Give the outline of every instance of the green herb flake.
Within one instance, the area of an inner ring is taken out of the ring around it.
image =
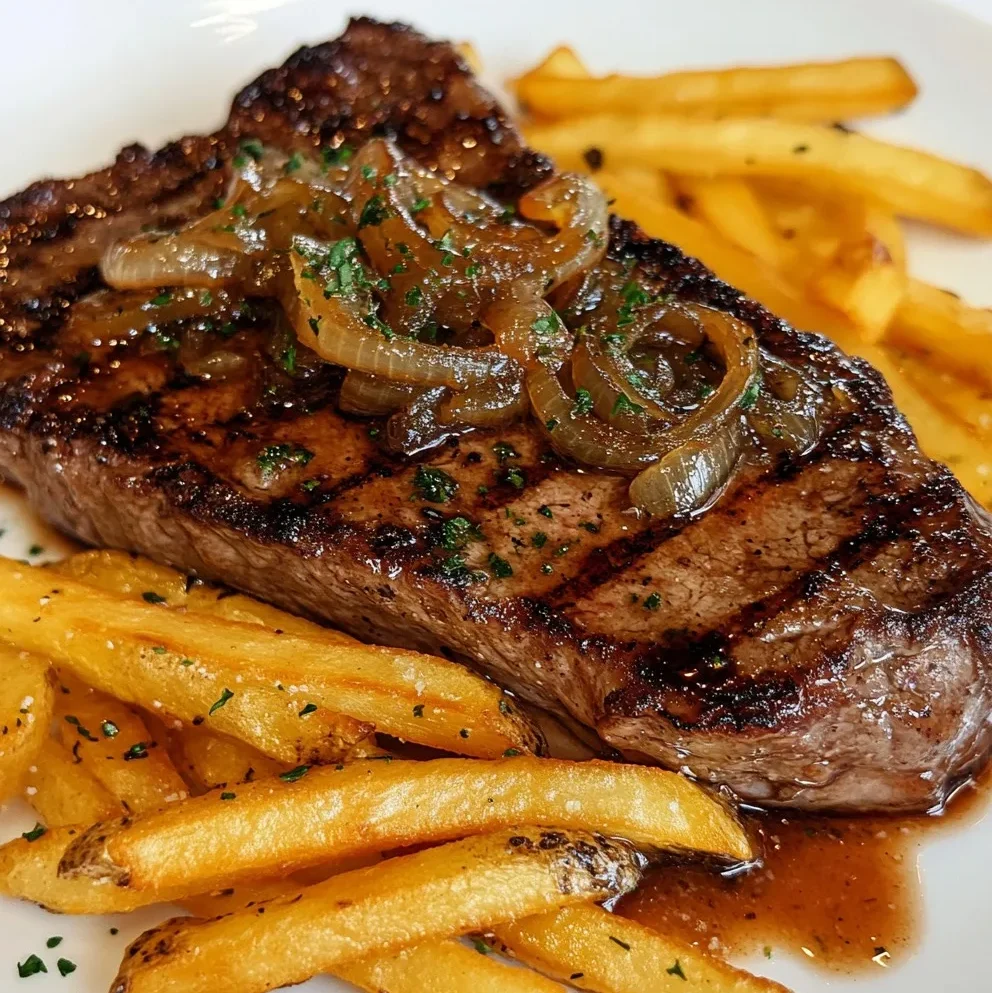
[[[23,978],[27,978],[42,973],[47,973],[48,971],[43,961],[37,955],[32,954],[23,962],[17,964],[18,977]]]
[[[108,720],[104,720],[100,726],[102,734],[107,738],[111,738],[116,737],[119,733],[119,727],[112,721]]]
[[[43,836],[47,830],[45,826],[37,822],[35,827],[29,831],[22,834],[22,837],[29,842],[34,842]]]
[[[503,757],[516,757],[522,754],[520,750],[516,748],[512,747],[506,749],[503,754]]]
[[[417,496],[424,500],[435,503],[445,503],[453,499],[458,489],[458,482],[445,471],[434,467],[418,466],[414,476],[413,485]]]
[[[494,950],[486,942],[478,938],[472,938],[472,943],[475,950],[479,953],[485,955],[491,954]]]
[[[286,444],[270,445],[256,456],[256,462],[264,477],[270,477],[286,468],[291,464],[305,466],[314,458],[314,453],[300,446]]]
[[[130,747],[123,755],[124,761],[138,760],[148,758],[148,745],[144,742],[138,742]]]
[[[167,602],[166,598],[153,591],[146,591],[141,594],[144,601],[150,604],[157,605],[166,604]]]
[[[367,164],[362,167],[361,172],[362,177],[367,181],[372,181],[377,175],[377,170],[370,165]]]
[[[286,175],[292,174],[300,169],[303,163],[303,156],[298,152],[293,152],[285,164],[283,170]]]
[[[423,298],[422,292],[419,286],[415,286],[406,291],[404,299],[407,306],[412,307],[418,307],[421,305]]]
[[[222,792],[220,795],[220,800],[224,801],[228,801],[236,799],[236,794],[233,792]]]
[[[531,543],[534,547],[539,549],[544,547],[548,539],[548,535],[543,532],[535,532],[531,538]]]
[[[413,707],[413,715],[418,718],[422,718],[424,714],[424,704],[418,704]]]
[[[674,965],[666,969],[666,973],[678,977],[684,981],[688,981],[678,959],[676,959]]]
[[[550,335],[560,329],[560,323],[556,314],[552,313],[537,318],[531,325],[531,329],[537,336],[545,336]]]
[[[482,540],[482,534],[479,527],[466,518],[461,516],[448,519],[441,527],[441,546],[450,551],[458,551],[465,547],[469,542]]]
[[[631,950],[631,946],[624,941],[610,934],[609,940],[628,952]]]
[[[511,444],[502,441],[496,443],[492,446],[492,450],[501,464],[505,462],[509,459],[517,459],[521,457],[520,454]]]
[[[481,265],[478,263],[471,263],[465,270],[466,278],[473,279],[481,272]]]
[[[644,412],[644,407],[633,402],[622,392],[618,394],[611,412],[613,416],[621,414],[638,415]]]
[[[300,484],[300,488],[305,492],[310,493],[320,487],[320,480],[316,479],[309,479],[304,481]]]
[[[208,716],[212,716],[227,704],[229,700],[233,698],[234,693],[227,688],[224,688],[219,699],[212,704],[208,712]]]
[[[500,579],[505,579],[513,576],[513,569],[509,562],[502,558],[494,552],[489,555],[488,561],[489,566],[495,578]]]
[[[421,212],[426,209],[432,204],[429,198],[418,198],[410,207],[410,213],[414,215]]]
[[[773,951],[771,946],[766,945],[763,949],[763,953],[765,958],[771,960],[773,956]]]
[[[264,147],[259,139],[248,139],[242,141],[240,145],[240,151],[249,156],[257,162],[262,159],[264,152]]]
[[[572,417],[580,417],[588,415],[593,410],[593,401],[591,393],[586,389],[580,387],[576,392],[572,410]]]
[[[749,410],[754,406],[758,399],[761,388],[760,376],[755,376],[748,385],[743,393],[739,402],[739,408],[742,410]]]
[[[301,765],[280,774],[279,778],[284,781],[289,782],[295,782],[302,778],[308,773],[310,765]]]
[[[151,650],[154,654],[166,654],[167,650],[165,646],[153,646]]]
[[[644,609],[651,611],[655,611],[659,609],[662,599],[659,593],[654,592],[645,598],[643,605]]]
[[[322,163],[325,168],[333,166],[343,166],[354,156],[354,149],[348,145],[344,144],[337,148],[323,148],[321,151]]]
[[[172,293],[168,291],[163,291],[152,298],[149,302],[149,306],[160,307],[166,305],[172,300]]]
[[[46,944],[46,948],[53,949],[57,947],[61,944],[63,940],[63,936],[52,936],[47,939]]]
[[[467,740],[470,736],[470,731],[466,728],[462,728],[459,732],[460,737]]]
[[[372,195],[366,202],[360,214],[358,225],[359,229],[379,225],[389,217],[391,213],[383,197],[378,193]]]
[[[242,218],[246,216],[247,210],[243,204],[237,204],[231,208],[231,214],[237,218]]]
[[[550,508],[546,505],[541,505],[538,509],[538,513],[545,517],[549,519],[553,519],[553,513]]]

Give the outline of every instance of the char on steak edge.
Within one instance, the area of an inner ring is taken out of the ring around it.
[[[155,152],[129,145],[110,168],[73,181],[41,181],[0,204],[0,468],[56,526],[88,543],[132,550],[328,622],[365,639],[417,647],[468,661],[529,701],[590,727],[613,748],[729,787],[749,803],[835,810],[919,810],[935,806],[988,755],[992,685],[992,533],[989,520],[946,469],[923,456],[880,375],[820,337],[794,330],[667,243],[649,239],[630,222],[612,219],[610,254],[635,257],[639,276],[659,290],[731,312],[754,328],[764,348],[814,376],[840,384],[855,404],[834,412],[809,456],[744,469],[716,506],[687,523],[631,516],[625,478],[572,468],[551,453],[534,425],[466,434],[428,456],[458,482],[457,494],[439,510],[474,521],[486,536],[480,554],[494,553],[512,565],[512,576],[474,584],[436,564],[437,527],[414,496],[414,462],[386,455],[364,421],[336,411],[337,371],[319,366],[296,378],[282,370],[261,321],[245,320],[236,333],[259,373],[243,382],[219,382],[185,375],[174,354],[107,337],[83,347],[65,332],[67,313],[102,286],[96,266],[105,245],[148,224],[167,227],[207,212],[225,189],[238,141],[249,136],[288,151],[385,134],[421,162],[509,200],[548,175],[551,164],[525,146],[497,103],[477,85],[455,51],[401,26],[358,19],[337,40],[302,49],[239,92],[226,126],[211,136],[183,138]],[[245,470],[267,446],[304,446],[315,458],[261,486]]]

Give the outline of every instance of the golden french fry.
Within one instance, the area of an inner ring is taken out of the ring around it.
[[[893,58],[857,58],[837,62],[687,71],[642,77],[619,75],[583,79],[580,74],[564,78],[556,63],[565,61],[553,56],[517,81],[518,98],[533,112],[547,118],[575,117],[603,113],[672,113],[710,117],[736,116],[773,117],[827,123],[893,111],[911,103],[918,89],[902,65]]]
[[[188,727],[179,732],[178,736],[184,771],[188,773],[195,785],[205,791],[274,776],[287,770],[287,765],[279,763],[243,742],[217,734],[202,727]]]
[[[467,64],[472,73],[479,76],[483,70],[483,63],[479,52],[475,45],[469,41],[465,41],[458,43],[455,47],[458,52]]]
[[[675,181],[690,214],[704,221],[728,241],[740,248],[755,255],[773,267],[786,268],[795,253],[790,243],[777,232],[755,191],[745,180],[734,177],[699,178],[682,176]]]
[[[268,902],[260,914],[253,908],[210,921],[177,918],[139,937],[129,948],[111,990],[118,993],[258,993],[305,980],[348,961],[396,951],[403,947],[485,928],[501,922],[571,904],[606,899],[635,886],[640,871],[631,850],[597,835],[519,828],[511,831],[456,842],[334,877],[303,892],[299,897]]]
[[[55,715],[62,744],[83,767],[129,810],[137,814],[188,797],[186,785],[173,765],[163,742],[157,741],[142,719],[124,703],[109,695],[93,689],[66,673],[60,673],[60,692],[56,700]]]
[[[357,640],[343,633],[294,616],[262,602],[215,585],[207,584],[145,558],[114,550],[103,549],[80,552],[49,567],[54,571],[106,591],[118,593],[136,600],[162,602],[168,606],[245,623],[255,624],[285,633],[318,636],[328,641],[358,645]]]
[[[109,886],[86,879],[64,879],[58,875],[58,866],[68,844],[82,830],[77,826],[62,826],[49,829],[43,834],[30,841],[26,835],[0,846],[0,895],[34,902],[53,912],[73,914],[112,914],[129,912],[153,902],[176,902],[167,894],[160,894],[152,901],[147,894],[138,894],[123,888]]]
[[[844,316],[811,300],[781,275],[754,256],[729,243],[708,227],[668,204],[632,193],[607,170],[596,175],[597,182],[614,201],[614,208],[618,214],[636,220],[648,235],[674,243],[689,255],[697,257],[725,281],[737,287],[798,328],[832,335],[852,332],[852,325]]]
[[[992,235],[992,181],[982,172],[918,150],[892,145],[866,136],[817,125],[771,119],[741,118],[706,120],[673,116],[624,116],[603,114],[547,124],[534,124],[525,129],[530,145],[554,157],[562,168],[579,168],[583,151],[594,146],[602,151],[608,162],[614,160],[650,166],[678,174],[708,177],[724,175],[797,179],[818,189],[843,190],[878,200],[896,214],[930,222],[972,234]]]
[[[148,815],[99,824],[83,834],[64,855],[63,874],[109,879],[118,885],[154,890],[185,887],[190,895],[337,859],[493,831],[517,823],[599,831],[626,839],[645,849],[691,849],[742,862],[752,858],[751,844],[735,816],[719,801],[680,775],[656,768],[594,761],[574,762],[522,756],[488,762],[463,759],[439,759],[425,762],[373,760],[344,766],[315,768],[293,780],[256,781],[219,795],[209,794]]]
[[[671,940],[648,928],[594,906],[575,906],[497,926],[492,929],[499,942],[522,961],[551,976],[569,981],[578,988],[603,993],[732,993],[789,993],[781,984],[754,976],[681,942]]]
[[[913,386],[947,417],[957,421],[983,443],[987,453],[992,442],[992,391],[987,387],[980,387],[948,371],[935,368],[932,359],[922,353],[904,350],[891,343],[886,343],[885,347],[899,366],[902,373]],[[992,472],[992,458],[985,461]]]
[[[58,662],[88,683],[136,703],[158,699],[164,712],[243,740],[276,759],[289,762],[334,761],[367,735],[370,725],[357,725],[357,734],[344,741],[309,733],[322,709],[332,707],[361,721],[375,722],[383,732],[419,743],[481,757],[495,757],[510,749],[532,751],[540,746],[540,735],[499,688],[456,663],[410,651],[333,642],[314,636],[280,635],[260,627],[187,611],[180,622],[168,607],[135,602],[59,576],[54,588],[51,572],[0,559],[0,581],[6,593],[0,600],[0,636],[27,647],[42,644],[53,651]],[[49,599],[43,607],[37,606],[41,594]]]
[[[833,259],[810,280],[810,289],[815,295],[849,316],[868,341],[877,341],[882,338],[905,297],[908,281],[905,266],[905,251],[898,223],[891,213],[868,201],[861,205],[863,224],[850,240],[842,243]]]
[[[123,811],[120,801],[74,758],[69,750],[53,738],[46,737],[25,778],[24,796],[46,826],[53,827],[68,825],[87,825],[121,815]]]
[[[516,79],[511,82],[519,98],[521,94],[521,86],[525,88],[531,80],[540,78],[581,79],[589,76],[589,72],[579,56],[570,46],[560,45],[550,51],[548,55],[539,63]]]
[[[50,677],[50,665],[47,660],[4,646],[0,646],[0,665],[3,675],[0,685],[0,801],[8,799],[19,791],[48,734],[48,729],[52,718],[54,695]]]
[[[456,941],[446,940],[430,942],[405,950],[394,956],[363,960],[338,966],[333,970],[335,975],[371,993],[423,993],[434,990],[446,993],[564,993],[563,986],[530,970],[510,967]]]
[[[892,392],[896,404],[914,430],[924,452],[932,458],[949,466],[969,493],[986,506],[992,505],[992,481],[987,444],[958,420],[946,415],[916,388],[900,367],[899,357],[882,345],[866,342],[849,333],[836,335],[837,343],[848,352],[865,358],[884,376]]]
[[[970,306],[954,294],[917,280],[910,280],[904,300],[896,314],[889,330],[888,339],[898,346],[921,353],[933,363],[984,386],[992,386],[992,309]]]

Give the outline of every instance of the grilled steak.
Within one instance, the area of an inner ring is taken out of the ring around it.
[[[0,467],[54,524],[89,543],[132,549],[342,627],[359,637],[414,646],[468,660],[525,698],[591,727],[612,747],[727,786],[751,803],[840,810],[921,810],[942,802],[953,785],[984,761],[989,743],[992,682],[992,537],[988,520],[945,468],[923,457],[879,374],[817,336],[796,332],[668,244],[647,239],[631,224],[613,220],[610,254],[633,256],[643,277],[664,292],[726,310],[752,326],[765,349],[841,387],[854,402],[835,410],[812,454],[743,470],[716,506],[687,523],[631,515],[624,478],[572,468],[551,453],[533,425],[467,434],[431,453],[426,465],[445,470],[458,484],[447,503],[430,502],[414,463],[383,453],[371,422],[337,412],[338,371],[315,362],[290,372],[275,353],[264,306],[244,314],[226,332],[253,375],[227,382],[190,375],[163,328],[78,340],[66,318],[102,289],[96,264],[106,244],[147,224],[169,225],[207,212],[228,181],[230,158],[245,135],[288,150],[387,133],[419,161],[501,196],[513,197],[549,174],[549,163],[524,147],[497,104],[477,87],[454,51],[403,28],[359,19],[338,40],[300,51],[238,94],[228,124],[213,136],[184,139],[155,153],[129,146],[109,169],[73,182],[43,181],[0,205]],[[456,514],[477,524],[484,536],[454,560],[437,556],[446,521]],[[280,461],[280,473],[258,474],[259,453]],[[487,582],[471,582],[473,570],[502,560]],[[301,449],[315,454],[308,465],[290,456]]]

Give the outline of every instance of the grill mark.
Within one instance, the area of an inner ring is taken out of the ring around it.
[[[530,490],[544,482],[555,472],[561,468],[559,460],[555,457],[541,458],[538,462],[522,465],[514,462],[513,466],[524,471],[526,482],[524,489],[518,489],[507,483],[497,483],[489,487],[489,491],[484,497],[480,497],[477,506],[482,510],[488,512],[499,510],[518,502]]]

